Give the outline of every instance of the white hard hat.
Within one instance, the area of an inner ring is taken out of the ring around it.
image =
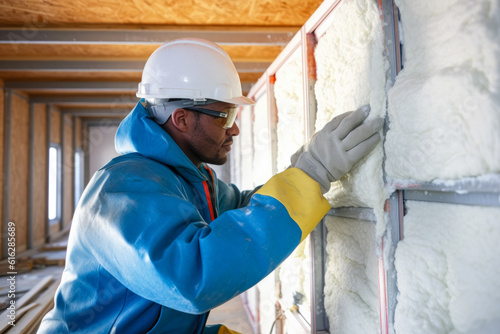
[[[194,38],[185,38],[171,41],[163,45],[153,52],[147,61],[142,76],[142,80],[138,87],[137,97],[149,99],[187,99],[198,101],[215,100],[238,105],[254,104],[254,101],[242,95],[241,84],[237,71],[228,54],[216,44],[206,40]]]

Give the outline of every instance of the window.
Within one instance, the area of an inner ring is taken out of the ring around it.
[[[84,153],[81,149],[77,149],[75,153],[74,160],[75,171],[74,180],[75,202],[74,204],[75,210],[77,206],[82,193],[84,189]]]
[[[61,213],[61,149],[59,145],[55,144],[51,144],[49,148],[49,182],[48,187],[49,192],[48,197],[48,217],[51,224],[59,221]]]

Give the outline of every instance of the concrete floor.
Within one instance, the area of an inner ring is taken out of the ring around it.
[[[220,306],[216,308],[211,311],[208,319],[207,324],[220,324],[224,325],[230,329],[238,332],[244,334],[253,334],[252,328],[245,312],[241,297],[238,296]]]

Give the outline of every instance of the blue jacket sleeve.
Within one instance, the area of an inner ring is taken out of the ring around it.
[[[254,285],[272,271],[293,251],[303,237],[303,228],[288,213],[286,205],[272,195],[272,189],[263,194],[254,193],[248,206],[225,212],[209,224],[205,222],[195,206],[188,200],[181,184],[169,178],[126,176],[134,174],[129,166],[126,173],[105,173],[85,193],[76,214],[73,227],[80,236],[81,241],[105,269],[129,289],[144,298],[179,311],[196,314],[203,313],[221,304]],[[304,192],[301,196],[307,201],[310,196]],[[317,185],[317,193],[322,197]],[[310,199],[309,204],[314,206]]]

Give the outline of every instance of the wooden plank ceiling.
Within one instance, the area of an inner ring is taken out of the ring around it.
[[[0,0],[0,77],[6,89],[14,89],[28,95],[34,102],[49,103],[66,112],[94,119],[101,114],[107,117],[120,109],[119,117],[136,103],[135,93],[145,61],[154,50],[164,42],[180,37],[197,37],[209,39],[221,45],[233,59],[241,79],[243,89],[246,93],[321,3],[321,0],[142,0]]]

